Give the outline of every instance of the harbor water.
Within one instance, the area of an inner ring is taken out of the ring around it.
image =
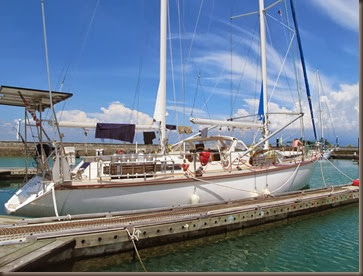
[[[281,221],[222,234],[139,251],[145,267],[149,272],[359,272],[359,208],[358,204],[345,206]],[[113,255],[55,265],[50,268],[45,268],[45,271],[94,272],[142,272],[143,268],[137,258],[130,258],[130,255],[120,254]],[[359,166],[350,160],[323,160],[316,166],[313,176],[309,183],[309,188],[319,188],[350,183],[359,177]],[[3,205],[23,182],[0,181],[0,214],[4,214]],[[0,158],[0,167],[7,167],[24,166],[24,161],[20,158]]]

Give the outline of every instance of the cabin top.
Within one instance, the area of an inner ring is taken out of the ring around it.
[[[50,107],[50,98],[49,91],[36,89],[18,87],[8,86],[0,86],[0,104],[3,105],[18,106],[28,108],[33,110],[42,111]],[[52,99],[54,105],[73,96],[73,94],[65,92],[52,91]]]

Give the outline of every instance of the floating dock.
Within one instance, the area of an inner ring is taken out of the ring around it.
[[[139,256],[139,250],[191,239],[198,238],[263,224],[340,206],[359,202],[359,187],[348,184],[326,188],[305,190],[287,193],[276,196],[271,196],[212,204],[191,205],[186,207],[177,207],[170,209],[156,209],[151,211],[121,212],[27,219],[8,216],[0,217],[0,272],[23,271],[35,271],[42,266],[77,259],[83,259],[117,253],[128,253],[132,257]]]
[[[37,171],[35,168],[7,168],[3,167],[5,168],[0,168],[0,180],[13,179],[24,179],[27,174],[30,179],[33,175],[35,175]]]

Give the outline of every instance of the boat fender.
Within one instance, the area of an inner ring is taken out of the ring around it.
[[[354,186],[358,186],[359,188],[359,179],[356,179],[355,181],[354,179],[352,185]]]
[[[200,203],[200,199],[198,195],[194,193],[191,197],[190,200],[191,204],[196,204]]]
[[[199,159],[202,166],[204,166],[208,164],[210,157],[210,152],[202,151],[204,152],[200,152]]]
[[[189,164],[185,163],[181,164],[180,167],[181,167],[183,171],[187,171],[189,167]]]
[[[203,167],[200,166],[196,171],[195,174],[197,177],[201,177],[203,174]]]

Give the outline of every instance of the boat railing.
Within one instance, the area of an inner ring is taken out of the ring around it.
[[[91,159],[97,162],[97,176],[101,181],[103,176],[108,177],[112,179],[131,178],[140,178],[155,177],[160,174],[162,175],[169,174],[174,175],[175,168],[175,161],[171,159],[164,158],[163,159],[164,155],[151,154],[147,155],[137,154],[116,154],[118,155],[104,156],[97,156]]]

